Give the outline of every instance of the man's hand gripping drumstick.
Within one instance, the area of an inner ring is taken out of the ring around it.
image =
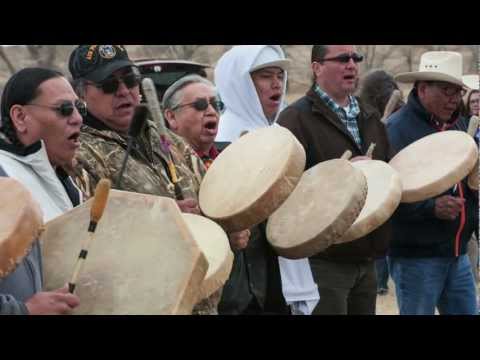
[[[111,184],[110,180],[106,179],[101,179],[97,185],[90,213],[90,221],[88,231],[89,235],[85,243],[83,244],[75,266],[73,275],[68,285],[69,292],[73,294],[76,286],[76,282],[88,254],[88,250],[92,241],[98,223],[103,214],[107,202]]]

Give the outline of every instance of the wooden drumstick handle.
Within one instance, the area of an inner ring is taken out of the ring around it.
[[[152,117],[155,122],[159,127],[159,132],[161,135],[165,135],[167,131],[166,132],[166,127],[165,122],[158,99],[158,97],[154,83],[152,79],[148,78],[144,78],[142,81],[142,88],[146,98],[148,108],[149,108]]]
[[[352,152],[350,150],[346,150],[342,156],[341,155],[341,159],[346,160],[350,160],[352,156]]]
[[[375,147],[376,147],[376,143],[371,143],[366,153],[366,156],[372,158]]]
[[[476,116],[472,116],[470,119],[468,128],[467,132],[470,136],[474,137],[478,129],[480,121],[480,118]]]
[[[76,286],[76,282],[88,254],[88,250],[93,239],[93,236],[97,225],[103,214],[107,202],[111,184],[110,180],[106,179],[101,179],[97,185],[90,213],[90,221],[88,229],[89,236],[85,243],[82,246],[80,253],[76,262],[71,280],[68,284],[69,292],[73,293]]]
[[[386,121],[388,117],[392,114],[399,101],[401,100],[402,96],[402,95],[401,91],[397,89],[393,91],[389,100],[385,108],[383,116],[381,120],[382,123],[386,124]]]

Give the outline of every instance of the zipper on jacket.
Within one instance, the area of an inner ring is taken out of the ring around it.
[[[458,230],[456,234],[455,241],[455,257],[458,257],[460,252],[460,247],[461,235],[463,231],[465,225],[466,219],[466,214],[465,203],[463,203],[460,215],[460,222]],[[458,184],[459,194],[461,199],[464,199],[462,183],[461,182]]]
[[[28,272],[30,275],[31,279],[31,283],[32,283],[34,287],[34,291],[37,292],[39,289],[39,284],[36,283],[35,273],[34,268],[34,266],[30,259],[28,258],[28,254],[25,258],[26,269],[27,268],[28,268]],[[33,251],[33,250],[34,249],[30,250]]]
[[[466,212],[465,203],[463,203],[460,213],[460,222],[454,241],[454,256],[459,258],[460,248],[461,235],[465,226],[466,218]],[[440,133],[446,130],[451,127],[458,121],[459,117],[454,121],[450,124],[444,123],[441,125],[436,123],[432,114],[430,120]],[[463,188],[460,180],[458,186],[459,194],[461,199],[464,200]]]

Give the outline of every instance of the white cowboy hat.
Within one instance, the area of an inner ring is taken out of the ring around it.
[[[463,67],[463,58],[461,53],[445,51],[433,51],[422,54],[420,61],[419,71],[413,72],[402,73],[395,76],[395,80],[402,82],[409,83],[421,80],[426,81],[442,81],[455,84],[464,87],[468,86],[462,81]]]
[[[477,74],[472,74],[468,75],[465,75],[462,77],[463,81],[467,86],[469,89],[474,90],[480,90],[480,76]]]

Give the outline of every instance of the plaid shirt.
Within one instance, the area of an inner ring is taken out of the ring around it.
[[[341,120],[344,124],[351,135],[359,147],[362,148],[362,141],[358,127],[357,120],[360,110],[357,100],[353,96],[349,96],[349,105],[344,108],[335,103],[325,92],[321,90],[317,83],[314,88],[314,90],[316,93],[327,105]]]

